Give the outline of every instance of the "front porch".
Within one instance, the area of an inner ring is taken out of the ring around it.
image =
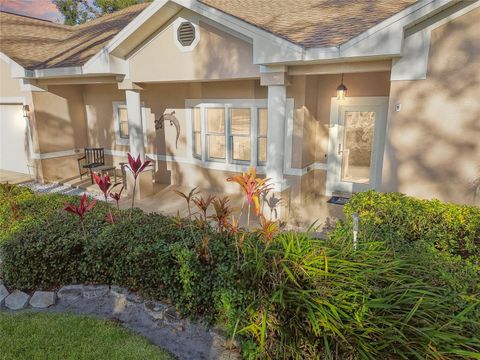
[[[314,223],[318,231],[322,232],[330,228],[337,219],[343,218],[342,206],[328,203],[329,197],[319,196],[305,200],[301,204],[291,203],[288,210],[286,228],[306,229]],[[54,183],[39,183],[34,181],[29,177],[22,174],[0,170],[0,183],[16,184],[28,187],[37,192],[46,193],[56,192],[73,195],[79,195],[85,192],[99,200],[103,200],[103,195],[96,184],[92,184],[88,177],[79,177],[66,178]],[[188,216],[188,208],[185,200],[176,194],[174,190],[188,194],[192,188],[184,186],[154,183],[154,194],[148,197],[135,200],[135,206],[146,212],[155,212],[174,217],[178,214],[183,217]],[[218,198],[228,197],[234,214],[240,213],[243,197],[240,191],[234,193],[230,193],[199,188],[199,196],[205,196],[212,195]],[[121,209],[125,209],[131,206],[132,196],[124,192],[119,204]],[[246,225],[246,213],[241,220],[242,225]],[[268,206],[265,212],[268,218],[269,213]],[[193,209],[194,214],[198,211]],[[253,222],[253,226],[258,225]]]

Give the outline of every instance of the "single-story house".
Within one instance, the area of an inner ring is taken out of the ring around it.
[[[77,160],[86,147],[104,148],[107,163],[116,165],[124,161],[128,152],[155,160],[155,168],[145,175],[141,192],[149,194],[151,181],[225,191],[238,190],[224,178],[256,166],[258,173],[270,178],[276,192],[291,203],[366,190],[397,191],[423,198],[436,198],[459,203],[480,204],[480,2],[448,0],[299,0],[156,0],[151,3],[136,5],[77,26],[69,26],[4,12],[0,13],[0,168],[18,172],[33,171],[39,181],[58,181],[79,175]]]

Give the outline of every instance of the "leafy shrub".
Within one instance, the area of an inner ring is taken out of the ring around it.
[[[5,184],[0,184],[0,244],[7,238],[31,224],[35,223],[40,224],[47,218],[52,215],[58,213],[63,206],[65,202],[78,201],[77,197],[58,194],[51,194],[45,195],[39,194],[35,194],[28,188],[20,186],[14,186],[11,192],[11,200],[15,203],[18,210],[18,214],[17,218],[12,212],[8,202],[7,190],[8,186]]]
[[[434,245],[436,249],[466,259],[480,263],[480,208],[473,206],[459,205],[442,202],[438,200],[423,200],[396,193],[379,193],[372,190],[354,195],[344,207],[346,221],[339,226],[337,231],[351,233],[352,219],[353,213],[357,213],[360,219],[359,238],[369,240],[378,239],[390,242],[394,246],[408,244],[421,240]]]

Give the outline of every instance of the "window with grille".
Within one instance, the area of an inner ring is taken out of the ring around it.
[[[202,158],[202,146],[201,123],[201,109],[199,108],[193,108],[192,111],[192,116],[193,120],[192,124],[193,134],[193,156],[200,159]]]
[[[124,105],[124,107],[119,106],[117,109],[118,113],[119,131],[120,138],[124,139],[128,139],[129,138],[128,119],[127,109]]]
[[[266,164],[267,158],[267,140],[268,118],[268,110],[265,108],[258,108],[257,127],[257,163],[262,165]]]
[[[191,149],[193,157],[205,161],[223,162],[227,164],[234,164],[250,166],[265,166],[267,159],[267,143],[268,113],[265,100],[217,100],[211,103],[191,100],[196,103],[191,106]]]
[[[207,159],[220,160],[226,160],[226,145],[225,112],[225,108],[206,108],[206,125],[207,147]]]
[[[250,162],[251,154],[251,138],[250,134],[251,122],[251,108],[230,108],[230,126],[231,152],[233,161],[239,161]]]

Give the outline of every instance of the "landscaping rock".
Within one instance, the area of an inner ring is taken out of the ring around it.
[[[30,300],[30,305],[35,308],[47,308],[56,304],[56,296],[55,292],[37,291],[33,294],[33,295]]]
[[[5,298],[9,296],[9,293],[5,286],[2,284],[0,284],[0,307],[2,306],[5,299]]]
[[[239,350],[239,343],[235,340],[228,339],[226,331],[222,328],[218,327],[213,327],[209,332],[212,338],[212,349],[214,349],[214,353],[218,355],[217,359],[221,360],[234,359],[238,359],[239,357],[238,348]]]
[[[110,290],[108,285],[88,285],[83,287],[83,296],[84,298],[91,299],[101,297],[107,295],[109,291]]]
[[[132,303],[139,304],[143,302],[143,299],[138,295],[134,293],[132,293],[126,289],[118,286],[111,286],[110,290],[111,294],[115,296],[118,299],[126,300]]]
[[[146,301],[144,304],[145,311],[149,314],[149,316],[155,320],[163,320],[164,318],[164,312],[167,308],[167,306],[159,302],[150,301]]]
[[[77,300],[83,297],[83,290],[84,286],[82,285],[68,285],[63,287],[58,291],[57,295],[59,299],[63,299],[72,301],[73,300]]]
[[[13,310],[19,310],[24,308],[27,306],[30,296],[27,294],[21,291],[17,290],[14,290],[10,295],[5,298],[5,306],[10,309]]]
[[[179,321],[182,319],[181,315],[176,309],[174,306],[170,306],[164,311],[164,315],[165,319],[172,321]]]

